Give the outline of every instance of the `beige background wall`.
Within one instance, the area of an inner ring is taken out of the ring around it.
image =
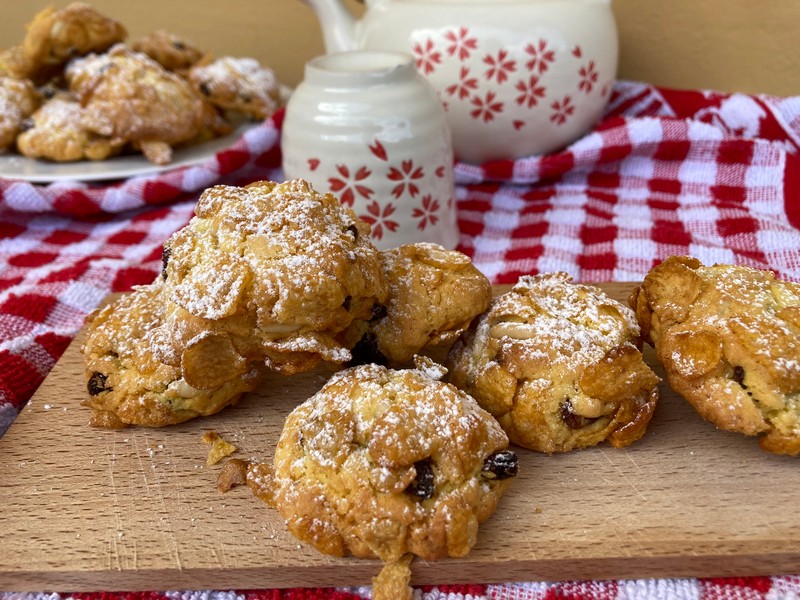
[[[800,23],[800,0],[612,0],[620,31],[621,55],[619,78],[652,82],[667,87],[712,89],[792,96],[800,94],[800,44],[796,41]],[[124,23],[134,38],[157,28],[165,28],[190,39],[218,55],[254,56],[272,65],[281,81],[293,87],[302,79],[302,65],[310,58],[323,52],[320,30],[310,9],[299,0],[140,0],[124,2],[117,0],[92,0],[93,6]],[[18,43],[24,34],[24,26],[37,10],[49,4],[64,6],[66,2],[0,0],[0,48]],[[354,0],[345,0],[356,13],[364,8]]]

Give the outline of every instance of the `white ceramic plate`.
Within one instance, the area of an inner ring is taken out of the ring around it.
[[[29,158],[14,154],[0,156],[0,177],[27,181],[34,183],[53,183],[65,181],[77,181],[88,182],[121,179],[142,175],[147,175],[201,163],[211,158],[217,153],[231,146],[248,130],[258,126],[260,122],[242,122],[229,134],[201,144],[176,148],[173,153],[173,159],[169,164],[161,166],[151,163],[141,154],[120,156],[101,161],[84,161],[69,163],[59,163]]]

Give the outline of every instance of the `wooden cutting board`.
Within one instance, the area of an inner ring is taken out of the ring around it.
[[[239,447],[238,457],[269,460],[287,414],[322,386],[329,372],[324,369],[293,377],[271,376],[260,390],[216,416],[162,429],[97,430],[86,426],[90,411],[78,405],[85,396],[79,335],[0,443],[0,589],[10,591],[87,591],[258,588],[368,584],[381,567],[378,561],[330,558],[300,543],[287,532],[280,516],[241,487],[222,495],[214,488],[219,466],[207,466],[203,431],[214,430]],[[796,459],[762,453],[754,439],[714,429],[662,383],[662,399],[645,439],[624,450],[605,445],[554,457],[520,450],[520,475],[504,497],[496,514],[481,527],[478,543],[466,558],[413,562],[413,584],[618,578],[800,574],[800,513],[797,509],[800,469]],[[633,284],[609,284],[601,286],[620,301],[626,298]],[[655,365],[651,351],[645,358]]]

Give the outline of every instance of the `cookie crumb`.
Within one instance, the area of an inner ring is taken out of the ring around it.
[[[202,437],[203,441],[211,446],[207,460],[207,465],[215,465],[223,458],[232,454],[238,450],[236,446],[222,439],[216,431],[206,431]]]
[[[407,553],[398,560],[386,563],[378,575],[372,579],[373,593],[373,600],[412,600],[413,596],[413,591],[409,585],[411,574],[410,564],[413,558],[413,554]]]
[[[229,491],[232,487],[247,484],[247,472],[249,465],[247,461],[234,458],[227,461],[223,466],[217,478],[217,489],[222,493]]]

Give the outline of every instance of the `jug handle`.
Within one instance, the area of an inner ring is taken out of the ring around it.
[[[357,44],[355,38],[356,18],[344,5],[342,0],[303,0],[315,13],[322,31],[324,45],[327,53],[352,50],[356,49]]]

